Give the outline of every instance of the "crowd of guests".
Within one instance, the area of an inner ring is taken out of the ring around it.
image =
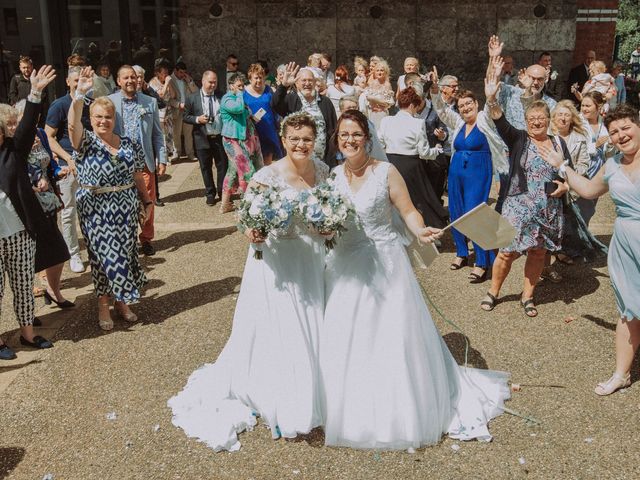
[[[281,119],[294,112],[306,112],[316,124],[312,155],[332,168],[343,162],[342,154],[334,147],[339,117],[349,110],[360,110],[368,120],[367,155],[394,165],[405,180],[412,202],[430,227],[441,228],[488,200],[493,183],[500,179],[496,208],[517,230],[513,243],[497,251],[486,251],[453,228],[456,255],[450,266],[454,272],[472,266],[467,277],[472,284],[492,280],[480,307],[488,312],[496,308],[503,283],[517,257],[526,255],[521,305],[527,317],[538,315],[533,292],[542,278],[556,283],[562,279],[551,258],[567,264],[606,253],[607,249],[587,230],[599,197],[612,174],[636,167],[620,167],[620,151],[630,166],[638,164],[628,142],[637,141],[638,116],[626,106],[615,65],[610,74],[592,51],[571,73],[563,92],[549,52],[542,53],[536,63],[517,71],[498,36],[489,40],[484,109],[475,92],[462,88],[457,76],[422,69],[417,58],[407,57],[395,91],[387,60],[375,56],[331,69],[332,58],[323,52],[310,55],[305,67],[292,62],[278,66],[274,78],[264,62],[252,63],[244,75],[236,55],[228,55],[224,69],[205,71],[196,83],[183,62],[156,61],[151,75],[142,65],[120,65],[115,73],[106,62],[92,69],[81,56],[70,56],[66,80],[70,93],[50,103],[43,129],[36,129],[44,88],[53,75],[49,68],[35,73],[30,59],[22,56],[12,107],[2,106],[0,117],[3,139],[1,168],[15,170],[16,185],[9,185],[3,171],[1,187],[3,262],[16,297],[16,312],[26,344],[47,348],[52,342],[33,335],[33,273],[43,271],[46,280],[45,301],[66,309],[74,306],[60,291],[61,266],[69,259],[72,272],[84,272],[77,236],[77,219],[86,242],[99,309],[99,326],[106,331],[113,328],[109,303],[128,322],[138,319],[128,306],[138,301],[146,279],[138,261],[138,242],[143,255],[154,255],[154,208],[163,204],[159,198],[158,179],[180,154],[199,162],[208,206],[219,201],[221,214],[234,211],[233,197],[244,192],[256,171],[283,157],[283,142],[278,130]],[[618,329],[636,341],[637,306],[627,304],[629,291],[617,281],[622,319]],[[623,365],[614,380],[598,388],[597,394],[609,393],[629,380]],[[31,252],[19,258],[28,263],[13,267],[4,257],[10,250]],[[637,223],[637,199],[621,196],[631,207],[621,209],[613,192],[619,215],[629,210]],[[13,351],[2,343],[0,357],[11,358]],[[40,238],[47,238],[49,248],[40,253]]]

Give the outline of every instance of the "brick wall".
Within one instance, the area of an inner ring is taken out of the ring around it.
[[[576,65],[585,59],[586,51],[594,50],[598,59],[603,61],[609,66],[612,60],[614,48],[617,11],[619,0],[577,0],[576,41],[573,60]]]

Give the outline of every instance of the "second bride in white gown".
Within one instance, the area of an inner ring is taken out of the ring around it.
[[[272,438],[291,437],[308,432],[321,424],[318,359],[319,329],[323,318],[324,298],[324,281],[323,276],[325,256],[324,239],[309,230],[296,219],[287,230],[277,232],[266,239],[262,260],[255,259],[250,248],[245,266],[230,337],[215,363],[205,365],[192,374],[184,390],[167,402],[173,413],[173,423],[184,430],[189,437],[195,437],[215,450],[237,450],[241,447],[236,434],[255,425],[257,415],[271,428]],[[330,169],[323,163],[312,159],[316,125],[308,114],[296,113],[283,120],[282,139],[288,155],[255,173],[250,186],[268,185],[294,196],[326,179]],[[244,233],[254,242],[264,241],[252,230]]]
[[[392,225],[392,208],[396,207],[410,231],[423,242],[433,240],[439,231],[425,226],[422,218],[412,204],[404,181],[393,165],[368,158],[365,146],[369,136],[367,120],[360,112],[352,110],[341,115],[336,130],[337,145],[346,160],[334,170],[336,187],[354,203],[358,221],[350,224],[328,258],[325,279],[327,300],[320,346],[320,367],[324,393],[325,441],[327,445],[377,449],[408,449],[438,442],[445,433],[455,438],[491,440],[486,423],[502,412],[503,403],[509,396],[506,373],[463,368],[458,366],[435,326],[423,298],[402,241]]]

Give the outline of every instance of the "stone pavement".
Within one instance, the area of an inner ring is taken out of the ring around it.
[[[535,319],[526,318],[517,302],[521,289],[523,260],[517,262],[503,290],[502,301],[491,314],[480,311],[478,305],[489,284],[469,285],[466,279],[467,270],[452,272],[447,268],[454,255],[450,238],[446,239],[442,254],[428,270],[417,274],[434,304],[461,327],[470,342],[469,362],[472,366],[509,371],[520,388],[507,407],[541,421],[537,426],[507,414],[491,422],[492,443],[461,443],[448,439],[415,453],[358,451],[323,447],[321,430],[292,441],[273,441],[263,426],[241,436],[241,452],[216,454],[173,427],[166,401],[183,387],[190,373],[204,363],[214,361],[228,337],[247,250],[245,238],[235,231],[233,218],[205,205],[199,171],[196,163],[180,163],[169,167],[169,178],[159,186],[167,206],[157,209],[157,256],[141,259],[150,279],[144,300],[134,308],[142,321],[131,326],[116,318],[113,332],[102,332],[97,326],[97,309],[92,292],[90,273],[76,275],[65,270],[64,293],[78,305],[68,312],[38,305],[43,334],[55,340],[55,347],[47,351],[19,350],[9,292],[3,302],[0,329],[6,342],[18,350],[18,360],[0,363],[0,479],[41,479],[50,473],[54,479],[293,479],[518,478],[639,478],[636,449],[639,438],[640,390],[638,384],[609,398],[597,398],[592,392],[596,382],[608,378],[614,366],[613,332],[617,315],[604,261],[560,269],[566,280],[557,285],[543,283],[536,292],[540,315]],[[594,222],[594,232],[608,242],[615,213],[608,198],[600,200]],[[435,321],[458,361],[463,362],[465,336],[445,323],[431,308]],[[637,362],[632,376],[638,378]]]

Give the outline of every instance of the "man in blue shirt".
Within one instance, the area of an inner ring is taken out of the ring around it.
[[[51,149],[57,157],[58,164],[63,167],[68,167],[68,174],[58,182],[64,207],[61,212],[62,233],[70,254],[70,268],[73,272],[80,273],[85,272],[85,267],[81,258],[77,230],[77,217],[75,195],[78,188],[78,184],[75,173],[75,163],[72,158],[74,152],[68,134],[68,128],[67,117],[77,85],[81,67],[70,67],[66,80],[70,93],[54,101],[48,111],[45,124],[45,129]],[[83,117],[85,128],[88,123],[88,109],[86,105]]]

